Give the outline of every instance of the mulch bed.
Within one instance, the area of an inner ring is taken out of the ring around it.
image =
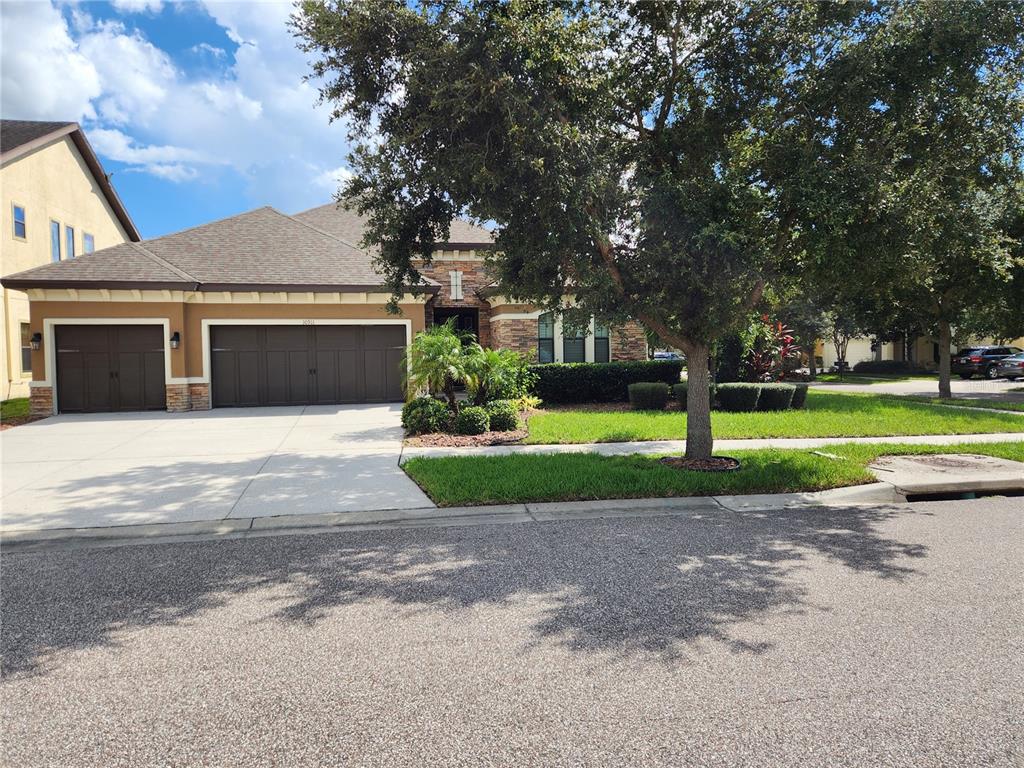
[[[689,460],[683,457],[665,457],[659,460],[662,464],[677,469],[707,472],[725,472],[739,470],[740,462],[736,459],[729,457],[712,457],[706,460],[697,459]]]
[[[406,445],[421,447],[466,447],[500,445],[521,442],[528,434],[528,430],[523,429],[512,431],[490,431],[477,435],[460,435],[444,433],[432,433],[406,438]]]
[[[43,419],[47,416],[30,415],[28,416],[20,416],[7,418],[0,422],[0,431]]]

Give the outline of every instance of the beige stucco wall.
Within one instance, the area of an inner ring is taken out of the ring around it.
[[[96,250],[128,241],[128,237],[70,137],[64,136],[3,166],[0,170],[0,197],[2,201],[2,231],[0,235],[0,275],[10,275],[51,261],[49,228],[51,219],[61,224],[61,258],[66,256],[65,225],[73,226],[76,255],[84,253],[83,234],[93,234]],[[29,321],[28,299],[24,293],[0,288],[3,332],[0,337],[0,399],[27,396],[30,375],[21,371],[20,323]],[[22,240],[14,237],[13,204],[24,206],[26,214],[26,238]]]

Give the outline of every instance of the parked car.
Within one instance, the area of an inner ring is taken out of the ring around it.
[[[682,356],[678,353],[674,351],[655,351],[653,354],[653,359],[658,360],[683,360]]]
[[[1019,353],[1004,358],[996,365],[996,375],[1001,378],[1005,378],[1013,382],[1018,378],[1024,378],[1024,353]]]
[[[951,371],[964,379],[969,379],[974,375],[979,374],[991,379],[998,378],[997,368],[1002,359],[1019,354],[1023,351],[1015,347],[989,345],[962,349],[956,353],[951,362]]]

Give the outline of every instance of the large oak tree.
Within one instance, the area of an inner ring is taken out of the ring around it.
[[[569,324],[590,313],[608,319],[636,318],[665,341],[683,350],[688,360],[687,457],[710,457],[712,447],[707,360],[713,342],[745,321],[771,281],[800,274],[803,252],[823,242],[815,234],[855,230],[872,191],[870,176],[879,172],[866,145],[837,135],[869,112],[877,97],[856,77],[863,47],[879,39],[899,8],[883,5],[800,2],[637,2],[615,0],[585,2],[450,0],[412,2],[304,0],[292,21],[324,100],[351,129],[353,178],[342,195],[369,216],[367,242],[381,245],[379,263],[396,293],[418,279],[413,258],[429,259],[433,243],[444,240],[452,217],[466,215],[497,224],[491,267],[506,293],[548,308],[566,310]],[[837,167],[857,169],[849,186],[832,174]]]

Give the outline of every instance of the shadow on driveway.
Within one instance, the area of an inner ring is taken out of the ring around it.
[[[749,623],[739,638],[732,627],[777,612],[828,610],[806,600],[815,565],[823,559],[880,580],[901,580],[913,572],[913,560],[927,555],[926,548],[885,535],[878,529],[893,517],[916,514],[906,509],[782,510],[771,513],[692,513],[680,517],[453,528],[406,529],[5,555],[2,573],[3,614],[3,671],[6,676],[42,675],[66,662],[63,650],[118,646],[121,634],[156,625],[186,625],[242,596],[274,605],[261,621],[315,625],[336,609],[366,601],[384,601],[395,606],[452,613],[452,621],[467,620],[456,612],[481,605],[519,607],[526,601],[540,608],[528,612],[528,634],[539,643],[556,643],[574,652],[685,657],[688,644],[705,639],[723,644],[736,653],[759,654],[773,647],[770,639],[751,639]]]

